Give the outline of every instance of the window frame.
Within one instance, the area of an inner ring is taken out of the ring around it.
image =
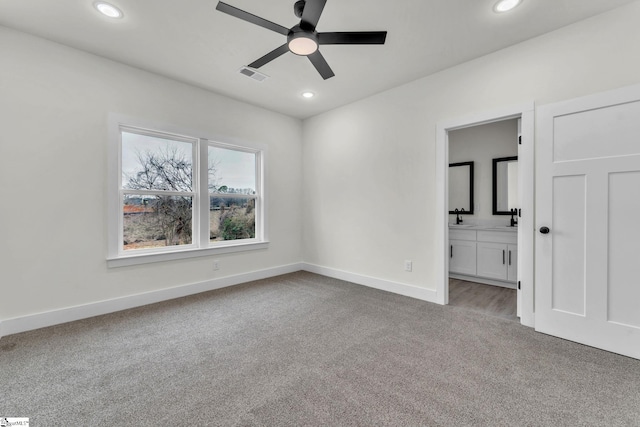
[[[209,242],[209,247],[220,247],[233,246],[234,242],[257,243],[264,240],[264,211],[263,207],[264,203],[264,199],[262,195],[264,190],[262,185],[263,177],[262,171],[264,166],[264,151],[254,148],[250,148],[212,140],[208,139],[206,143],[207,159],[208,159],[208,148],[213,147],[255,154],[255,194],[251,195],[232,193],[215,193],[209,192],[208,186],[201,185],[202,195],[201,200],[205,200],[205,193],[207,201],[201,209],[202,215],[206,211],[207,218],[209,218],[210,212],[210,197],[217,195],[221,198],[229,198],[244,199],[251,198],[255,199],[255,210],[256,214],[255,225],[255,237],[251,239],[220,241],[215,243],[211,243],[209,237],[209,227],[202,231],[201,238]],[[207,178],[208,184],[208,170],[202,172]],[[210,220],[206,220],[208,225]],[[204,161],[200,164],[204,165]]]
[[[108,267],[117,267],[229,253],[235,253],[268,248],[266,228],[266,206],[264,173],[267,151],[265,145],[216,136],[198,137],[202,132],[192,131],[165,124],[148,122],[113,113],[109,115],[108,186],[108,207],[107,222],[108,244],[107,263]],[[124,189],[122,179],[122,132],[126,132],[192,143],[192,159],[193,187],[192,192],[180,192],[157,190],[138,190]],[[125,194],[192,196],[192,243],[187,245],[178,245],[147,249],[124,250],[123,232],[124,222],[123,207]],[[256,195],[216,193],[210,192],[208,186],[208,150],[210,146],[255,154]],[[210,242],[210,196],[217,194],[225,198],[255,198],[255,238],[243,239],[214,242]]]
[[[135,249],[135,253],[140,255],[170,252],[178,250],[183,250],[194,249],[198,247],[196,234],[199,223],[198,195],[200,182],[197,178],[199,175],[200,161],[198,153],[198,149],[199,139],[160,131],[156,131],[135,127],[129,125],[121,124],[119,127],[118,144],[119,160],[120,164],[118,176],[119,200],[119,207],[118,242],[118,258],[129,256],[133,251],[124,251],[124,215],[122,215],[125,195],[148,195],[153,196],[162,195],[167,196],[188,197],[192,197],[192,244],[168,246],[149,249]],[[171,141],[182,142],[191,144],[192,165],[192,177],[193,187],[191,192],[182,191],[126,189],[123,184],[122,175],[122,132],[139,135],[166,139]]]

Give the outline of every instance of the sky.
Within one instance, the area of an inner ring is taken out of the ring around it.
[[[225,185],[230,188],[236,188],[243,189],[248,188],[255,189],[255,154],[212,146],[210,146],[208,152],[216,167],[216,175],[218,187]],[[189,161],[193,160],[191,143],[131,133],[122,131],[122,158],[123,184],[127,182],[126,176],[133,174],[137,171],[142,169],[136,153],[151,150],[163,149],[167,147],[174,149]]]

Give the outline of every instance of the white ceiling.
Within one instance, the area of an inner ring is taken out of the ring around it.
[[[70,46],[298,118],[306,118],[481,56],[589,17],[637,0],[524,0],[522,5],[510,13],[496,14],[491,10],[496,0],[328,0],[317,27],[318,32],[388,30],[386,44],[381,46],[322,46],[321,51],[337,76],[324,81],[307,59],[288,53],[261,68],[271,78],[260,83],[238,73],[239,69],[284,43],[286,37],[214,10],[218,0],[111,0],[126,13],[123,19],[111,20],[98,14],[89,0],[1,0],[0,5],[0,25],[24,31]],[[293,13],[293,0],[225,0],[229,4],[284,26],[290,27],[300,22]],[[318,95],[310,101],[299,95],[308,89]]]

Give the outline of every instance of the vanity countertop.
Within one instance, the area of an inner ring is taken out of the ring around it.
[[[518,228],[517,226],[512,227],[507,225],[484,225],[462,224],[449,224],[449,229],[472,230],[500,231],[509,232],[516,232]]]

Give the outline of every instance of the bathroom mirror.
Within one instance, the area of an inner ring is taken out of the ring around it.
[[[449,164],[449,213],[452,214],[458,213],[463,214],[473,214],[474,200],[474,161],[469,162],[455,163]],[[455,212],[456,208],[460,212]]]
[[[493,159],[493,215],[511,215],[511,209],[518,209],[518,156]]]

